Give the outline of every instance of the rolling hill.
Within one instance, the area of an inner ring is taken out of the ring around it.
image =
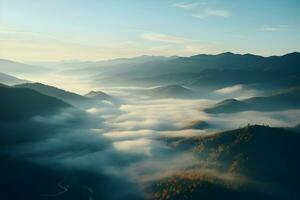
[[[211,113],[231,113],[251,110],[254,111],[277,111],[291,109],[295,109],[300,108],[300,90],[299,86],[294,88],[286,89],[270,96],[260,97],[254,97],[240,101],[235,99],[228,99],[216,104],[213,107],[205,109],[206,112]]]

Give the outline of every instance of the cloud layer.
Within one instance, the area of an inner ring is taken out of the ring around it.
[[[218,171],[214,172],[206,169],[200,159],[194,156],[191,152],[179,151],[171,147],[166,141],[173,138],[184,138],[214,134],[219,131],[237,128],[249,124],[267,124],[273,126],[294,126],[297,122],[295,120],[300,118],[300,110],[290,110],[282,112],[245,112],[230,114],[209,115],[202,110],[213,105],[217,101],[205,99],[192,100],[170,99],[152,99],[138,98],[133,97],[126,100],[126,104],[119,107],[101,105],[97,107],[89,108],[84,116],[76,110],[65,110],[54,116],[45,118],[38,116],[31,119],[36,122],[56,127],[53,134],[38,141],[17,145],[11,147],[5,150],[13,155],[46,165],[91,171],[95,173],[104,174],[112,178],[117,177],[135,184],[137,188],[141,186],[145,186],[149,183],[175,174],[179,172],[197,167],[198,171],[206,176],[217,176],[226,179],[227,175]],[[196,121],[205,121],[212,127],[208,129],[183,129],[188,125]],[[242,86],[234,86],[220,90],[224,93],[229,93],[242,90]],[[124,90],[124,88],[117,88],[115,93],[124,94],[123,98],[129,96],[134,90]],[[238,179],[232,182],[238,183],[241,179]]]

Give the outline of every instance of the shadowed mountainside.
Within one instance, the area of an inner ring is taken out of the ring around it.
[[[32,117],[36,115],[41,115],[52,114],[59,111],[60,109],[70,107],[68,104],[60,100],[40,93],[30,89],[22,88],[14,88],[2,85],[0,88],[0,110],[1,114],[0,116],[0,120],[5,121],[26,119]]]
[[[60,128],[60,124],[53,125],[43,122],[43,123],[33,119],[34,117],[38,116],[46,119],[50,121],[51,116],[59,114],[66,109],[74,109],[72,106],[58,99],[42,94],[30,89],[24,88],[16,88],[3,85],[0,85],[0,127],[1,131],[0,138],[1,138],[0,143],[3,146],[28,141],[35,141],[47,137],[55,132],[56,129]]]
[[[131,183],[126,182],[117,178],[113,178],[104,174],[85,171],[85,170],[65,168],[56,166],[48,166],[40,164],[34,164],[31,162],[25,161],[21,159],[17,159],[0,153],[0,170],[2,174],[0,182],[0,195],[2,200],[20,199],[43,200],[49,200],[53,199],[62,200],[83,200],[102,199],[106,200],[111,199],[126,199],[139,200],[143,199],[138,194],[128,190],[124,192],[123,188],[127,188],[131,187]],[[116,194],[115,190],[119,190]]]
[[[92,100],[88,98],[77,94],[72,92],[67,91],[51,86],[39,83],[27,83],[23,84],[16,85],[13,87],[20,88],[28,88],[36,91],[43,94],[60,99],[75,106],[82,103],[92,103]]]

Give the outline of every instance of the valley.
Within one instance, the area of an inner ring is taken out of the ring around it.
[[[25,72],[20,79],[15,75],[8,75],[6,68],[0,68],[6,75],[0,76],[0,85],[1,170],[4,175],[0,181],[1,199],[60,199],[64,200],[75,199],[83,200],[106,199],[151,199],[155,200],[192,199],[297,199],[298,195],[297,189],[300,163],[298,159],[300,106],[299,75],[300,53],[293,53],[278,57],[266,57],[228,53],[214,55],[201,55],[183,58],[148,57],[114,60],[99,63],[77,63],[73,69],[70,65],[71,74],[53,68],[27,77]],[[53,77],[59,77],[65,74],[67,78],[59,84]],[[274,62],[287,67],[281,68]],[[274,77],[281,76],[280,82]],[[75,82],[71,91],[67,90]],[[263,72],[262,78],[256,75]]]

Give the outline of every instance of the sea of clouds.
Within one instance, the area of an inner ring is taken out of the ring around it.
[[[35,116],[32,121],[54,126],[55,133],[41,140],[12,146],[7,151],[12,155],[43,164],[76,168],[104,174],[114,177],[120,177],[141,187],[149,182],[157,180],[193,166],[198,165],[201,161],[191,153],[177,151],[164,142],[165,138],[203,136],[225,130],[238,128],[249,124],[267,124],[271,126],[283,126],[287,127],[296,125],[300,116],[299,110],[289,110],[281,112],[259,112],[251,111],[229,114],[207,114],[203,110],[217,102],[216,100],[202,99],[153,99],[137,95],[140,89],[134,88],[107,88],[106,93],[117,95],[124,100],[122,105],[113,106],[109,103],[96,107],[91,107],[82,112],[75,109],[68,109],[50,117]],[[190,124],[196,121],[204,121],[212,126],[208,129],[184,129]],[[230,90],[241,90],[240,86]],[[228,92],[227,89],[221,92]]]

